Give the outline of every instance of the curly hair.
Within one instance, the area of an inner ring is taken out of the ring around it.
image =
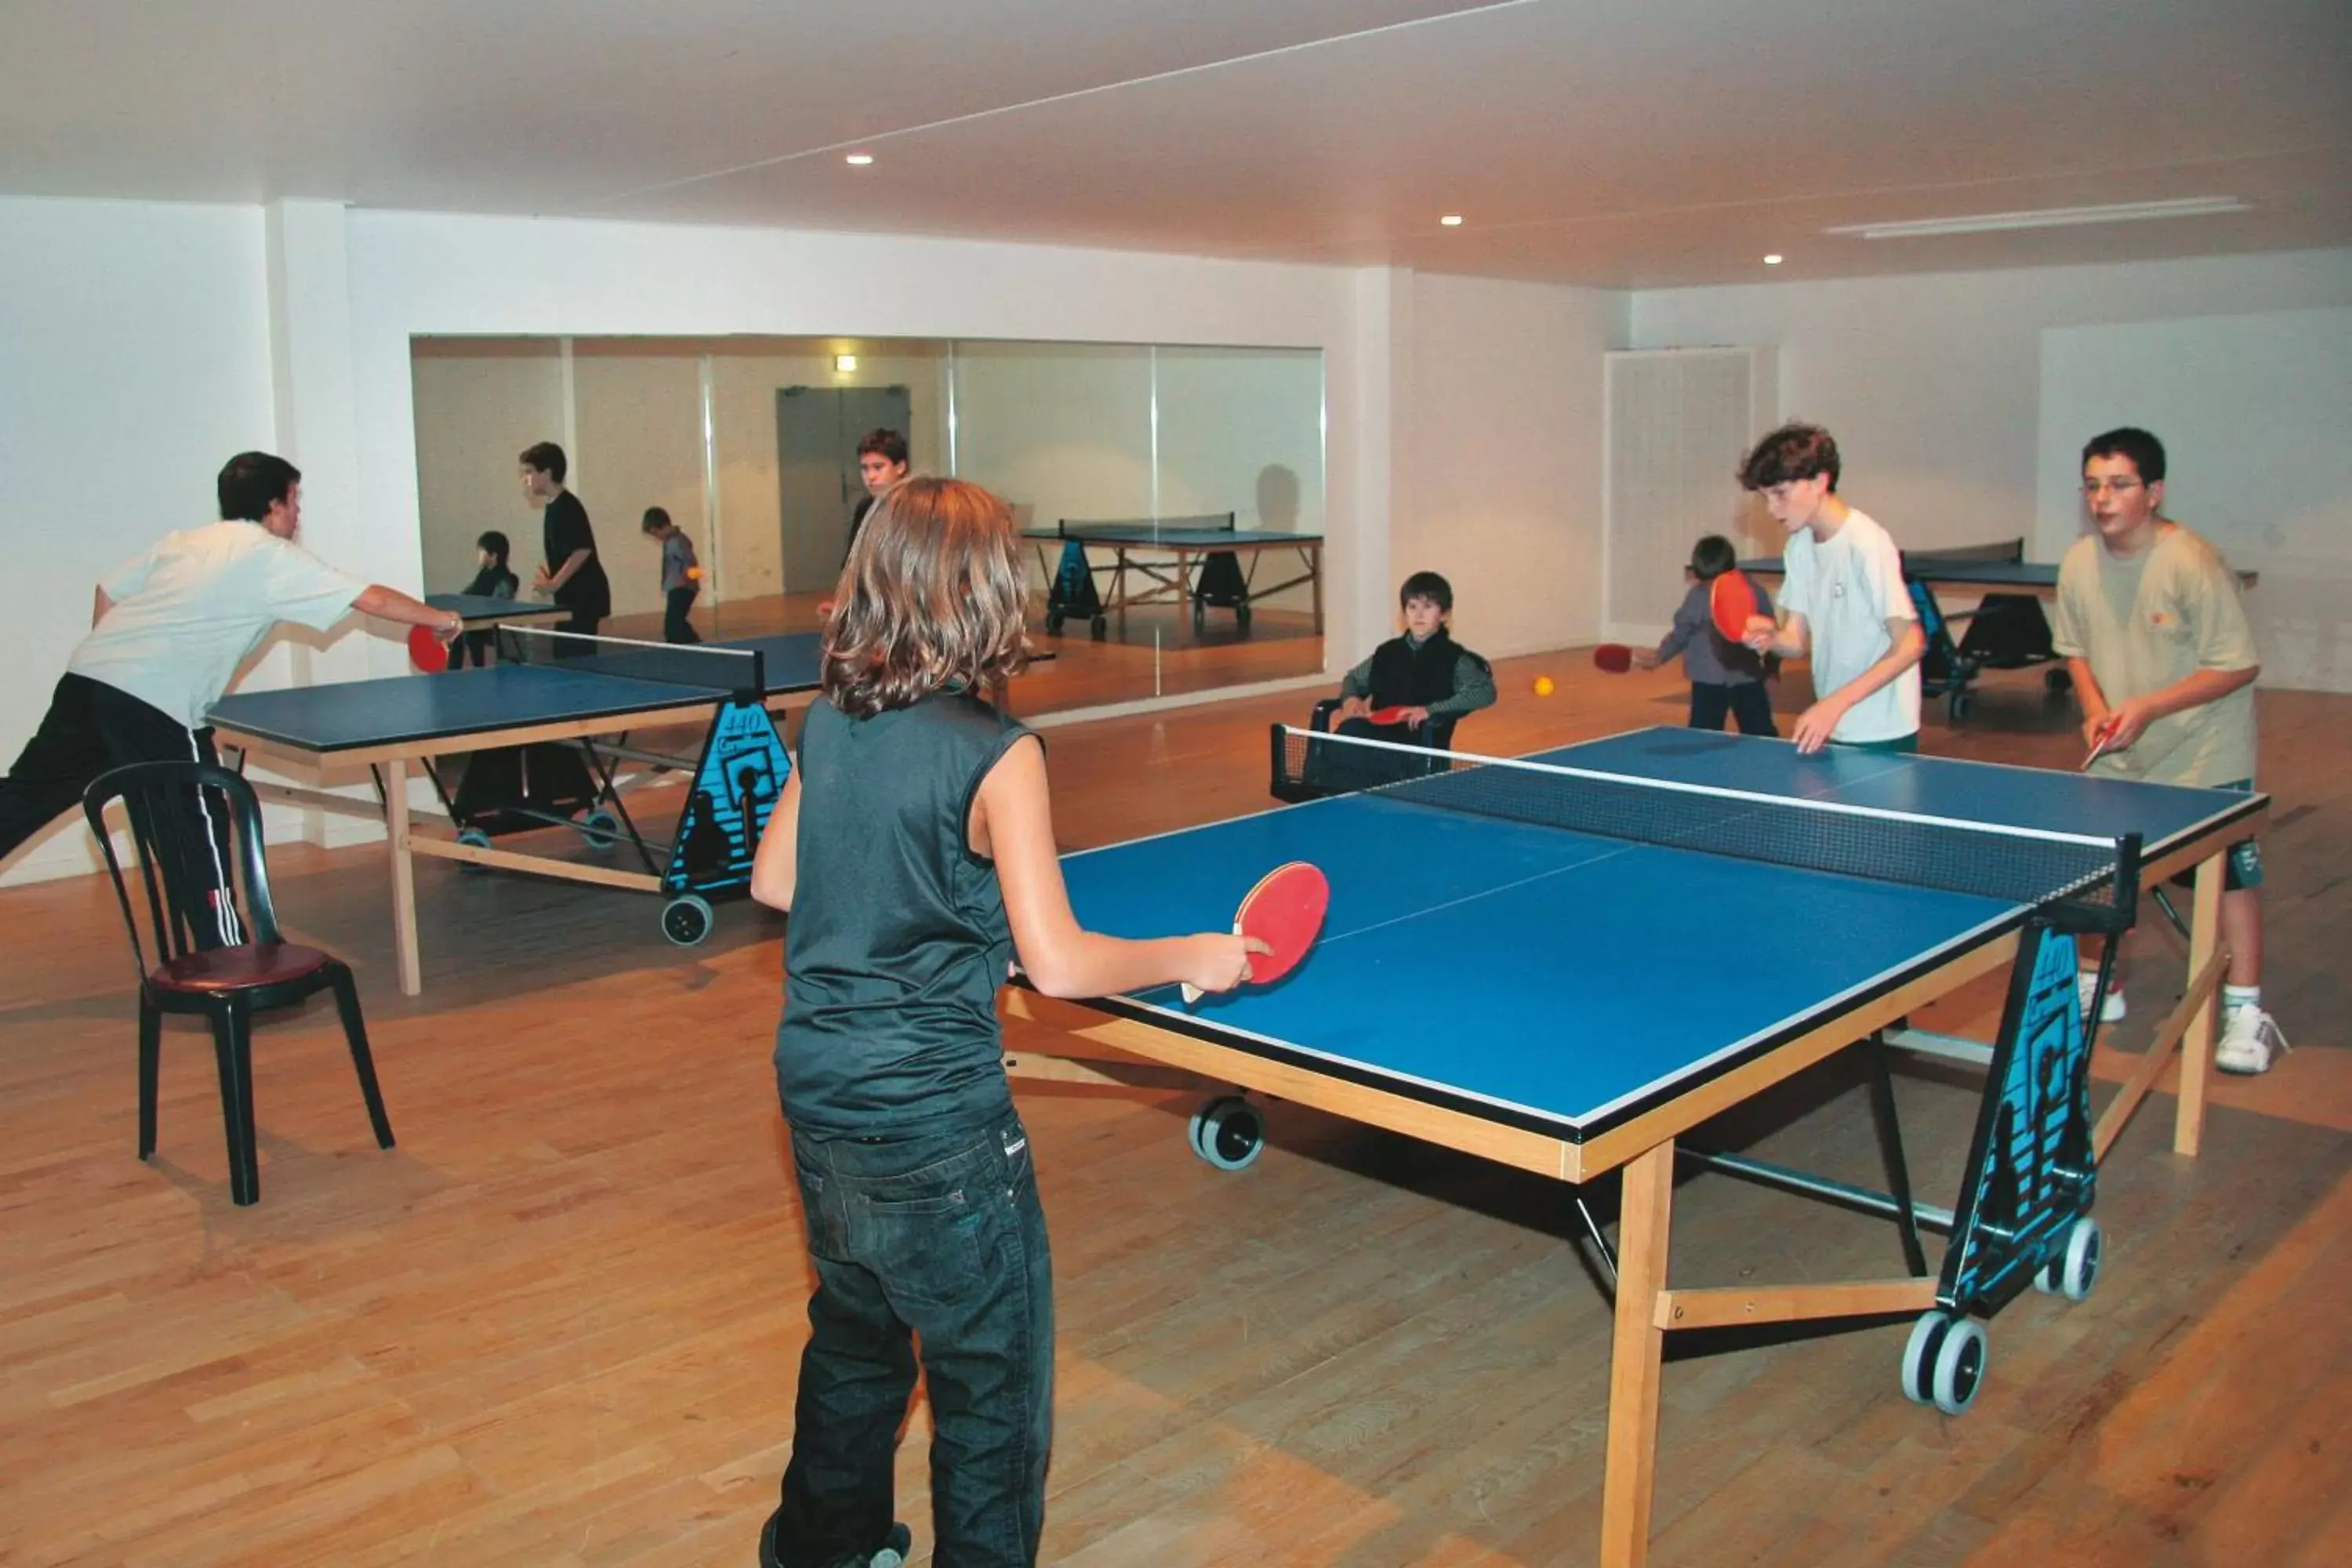
[[[982,696],[1020,670],[1025,661],[1024,612],[1027,592],[1010,508],[1000,498],[968,480],[926,477],[905,479],[886,490],[859,531],[835,593],[835,608],[824,632],[822,691],[839,711],[857,719],[908,706],[941,690],[961,689]]]
[[[1802,481],[1826,474],[1829,490],[1835,492],[1843,467],[1836,443],[1825,428],[1802,422],[1790,422],[1764,437],[1746,457],[1739,470],[1738,480],[1747,490],[1759,491],[1781,484]]]

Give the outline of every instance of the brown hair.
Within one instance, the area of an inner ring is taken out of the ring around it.
[[[1738,478],[1748,491],[1759,491],[1782,484],[1803,481],[1826,474],[1829,491],[1836,491],[1843,464],[1834,438],[1822,426],[1792,421],[1770,432],[1759,442],[1744,459]]]
[[[1010,508],[981,486],[955,479],[915,478],[887,489],[859,530],[835,591],[835,609],[826,629],[822,676],[824,695],[843,713],[859,718],[911,705],[924,697],[956,687],[982,695],[1022,668],[1025,654],[1024,618],[1027,592]]]

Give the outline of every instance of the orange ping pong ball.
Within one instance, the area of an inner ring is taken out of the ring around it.
[[[1534,693],[1539,697],[1549,697],[1555,689],[1555,682],[1548,676],[1539,676],[1534,681],[1533,686]]]

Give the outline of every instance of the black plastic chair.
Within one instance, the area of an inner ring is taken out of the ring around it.
[[[320,950],[283,941],[268,888],[259,807],[250,784],[232,771],[192,761],[131,764],[102,774],[87,790],[83,806],[114,880],[131,941],[140,986],[139,1157],[150,1159],[156,1144],[157,1089],[163,1014],[202,1014],[211,1021],[226,1125],[233,1202],[245,1206],[259,1198],[251,1064],[252,1014],[297,1003],[322,989],[332,989],[378,1145],[390,1150],[394,1142],[373,1068],[353,975],[347,964]],[[105,822],[106,808],[118,798],[125,806],[158,962],[151,969],[126,876]],[[245,885],[242,913],[233,882],[238,867]]]
[[[1413,735],[1415,742],[1427,749],[1437,751],[1450,751],[1453,734],[1460,716],[1443,717],[1433,716]],[[1341,699],[1330,698],[1318,700],[1310,716],[1310,729],[1321,732],[1329,732],[1333,730],[1332,720],[1341,703]]]
[[[1384,752],[1367,747],[1342,756],[1334,749],[1313,748],[1298,755],[1279,724],[1272,727],[1273,750],[1270,791],[1274,798],[1294,804],[1371,789],[1447,772],[1452,764],[1447,757],[1433,754],[1424,759],[1407,752]],[[1458,718],[1433,718],[1413,734],[1414,743],[1434,753],[1449,751]],[[1318,733],[1332,733],[1332,721],[1340,704],[1339,699],[1324,699],[1315,705],[1308,728]]]

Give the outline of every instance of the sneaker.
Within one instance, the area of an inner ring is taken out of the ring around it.
[[[2119,982],[2111,981],[2109,988],[2102,1003],[2098,1021],[2103,1024],[2121,1022],[2126,1016],[2126,1005]],[[2078,972],[2078,1009],[2087,1015],[2097,982],[2095,971]]]
[[[885,1544],[868,1559],[867,1568],[902,1568],[911,1549],[911,1535],[908,1527],[902,1523],[894,1523]]]
[[[911,1549],[911,1532],[904,1522],[893,1522],[883,1543],[871,1552],[843,1559],[838,1568],[902,1568]],[[783,1568],[777,1545],[777,1536],[782,1518],[781,1508],[765,1521],[761,1537],[759,1561],[761,1568]]]
[[[2258,1005],[2242,1005],[2226,1010],[2224,1026],[2215,1049],[2215,1064],[2221,1071],[2252,1076],[2268,1071],[2291,1047],[2271,1016]]]

